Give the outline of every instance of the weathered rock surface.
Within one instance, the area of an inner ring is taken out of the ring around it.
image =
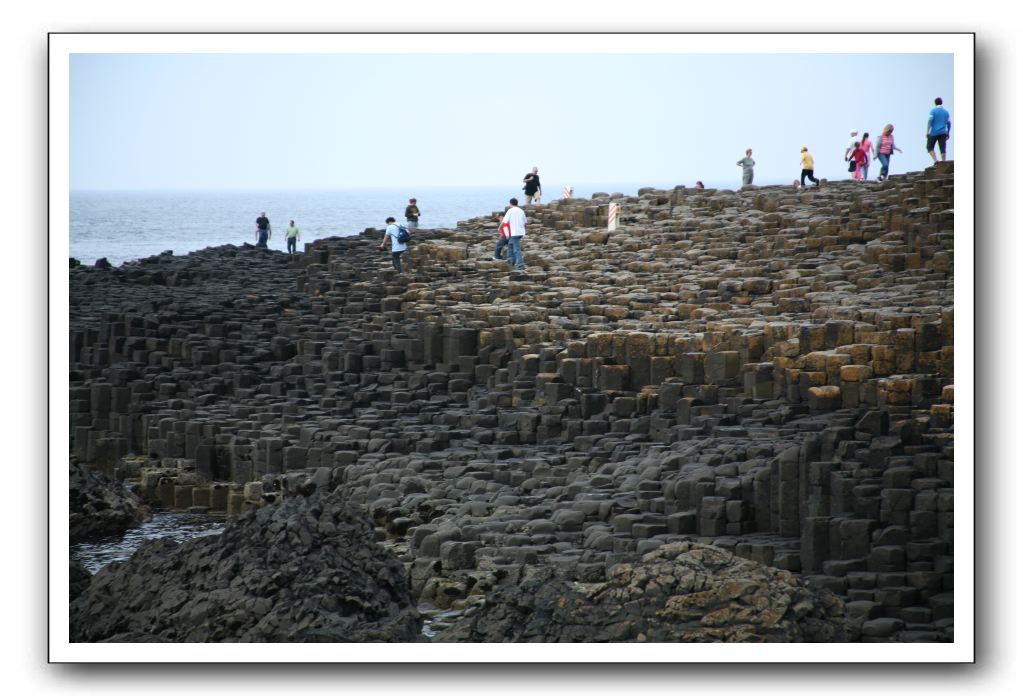
[[[221,535],[191,540],[180,545],[168,540],[147,541],[128,561],[104,567],[70,606],[71,639],[76,642],[137,641],[144,635],[157,642],[309,642],[420,641],[421,622],[406,584],[403,564],[373,541],[373,530],[362,511],[331,495],[319,494],[310,498],[294,498],[236,518]]]
[[[458,610],[545,567],[566,582],[605,582],[610,568],[675,541],[697,540],[801,577],[844,598],[853,640],[951,640],[954,621],[954,171],[952,162],[878,182],[837,182],[809,191],[763,186],[734,191],[678,189],[555,201],[527,210],[526,273],[491,261],[499,213],[463,221],[453,230],[417,230],[402,276],[395,273],[375,231],[312,242],[295,256],[245,246],[213,248],[182,257],[164,254],[114,268],[70,268],[70,435],[73,454],[118,478],[137,479],[147,499],[167,508],[204,508],[234,515],[277,502],[287,491],[336,490],[365,510],[407,566],[414,597],[442,609]],[[622,228],[608,233],[605,216],[612,197],[622,206]]]
[[[847,640],[843,602],[827,590],[811,590],[789,573],[742,559],[718,547],[688,542],[675,542],[644,555],[640,562],[613,566],[607,582],[584,584],[558,579],[549,571],[534,573],[517,586],[498,590],[437,638],[443,642],[838,642]]]
[[[81,564],[72,560],[69,564],[69,602],[74,600],[83,593],[91,581],[92,574]]]
[[[150,514],[149,509],[139,497],[126,488],[123,483],[114,481],[101,472],[94,470],[72,458],[70,462],[70,489],[69,494],[70,512],[69,521],[71,542],[120,534],[146,520]]]

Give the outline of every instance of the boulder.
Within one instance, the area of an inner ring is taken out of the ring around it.
[[[74,600],[81,595],[88,586],[91,581],[91,573],[81,564],[73,560],[69,562],[69,602]]]
[[[811,590],[789,572],[744,560],[720,548],[687,541],[668,544],[643,556],[640,562],[613,566],[607,582],[586,584],[558,579],[549,569],[541,569],[513,587],[499,589],[487,597],[486,601],[438,636],[438,641],[451,642],[841,642],[848,640],[843,601],[827,590]]]
[[[204,642],[410,642],[421,640],[421,621],[410,594],[401,562],[373,541],[373,529],[362,511],[334,494],[318,494],[310,498],[294,498],[247,513],[230,522],[221,535],[195,539],[179,544],[167,539],[146,541],[128,561],[110,564],[95,575],[88,588],[70,605],[70,634],[72,642],[139,641]]]
[[[72,542],[122,534],[128,529],[138,526],[150,516],[149,509],[139,497],[101,472],[94,470],[72,458],[70,462],[69,515],[69,535]]]

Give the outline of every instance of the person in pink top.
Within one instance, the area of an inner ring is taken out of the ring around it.
[[[891,155],[895,152],[903,152],[895,144],[893,136],[893,132],[894,128],[892,124],[887,124],[884,128],[882,134],[877,143],[875,154],[875,158],[881,161],[881,170],[878,178],[879,182],[885,180],[888,176]]]
[[[861,176],[858,176],[857,179],[864,180],[868,179],[868,172],[873,149],[873,144],[869,137],[869,133],[865,132],[862,139],[860,147],[865,156],[865,162],[860,169]]]

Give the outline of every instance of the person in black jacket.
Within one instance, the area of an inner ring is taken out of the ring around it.
[[[523,188],[525,195],[523,205],[528,205],[532,203],[539,203],[542,195],[542,191],[537,167],[534,166],[531,172],[526,175],[523,180],[525,184]]]
[[[410,229],[418,228],[418,223],[420,212],[417,206],[417,200],[414,198],[409,198],[409,204],[405,210],[405,215],[407,223],[407,227]]]
[[[267,242],[271,235],[271,225],[269,220],[266,216],[266,212],[262,212],[260,216],[256,220],[256,228],[257,247],[267,248]]]

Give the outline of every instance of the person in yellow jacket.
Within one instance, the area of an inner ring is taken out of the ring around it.
[[[820,184],[820,180],[814,177],[814,163],[812,155],[808,152],[808,148],[804,146],[801,149],[802,170],[800,180],[800,186],[806,186],[806,179],[809,178],[818,188]]]

